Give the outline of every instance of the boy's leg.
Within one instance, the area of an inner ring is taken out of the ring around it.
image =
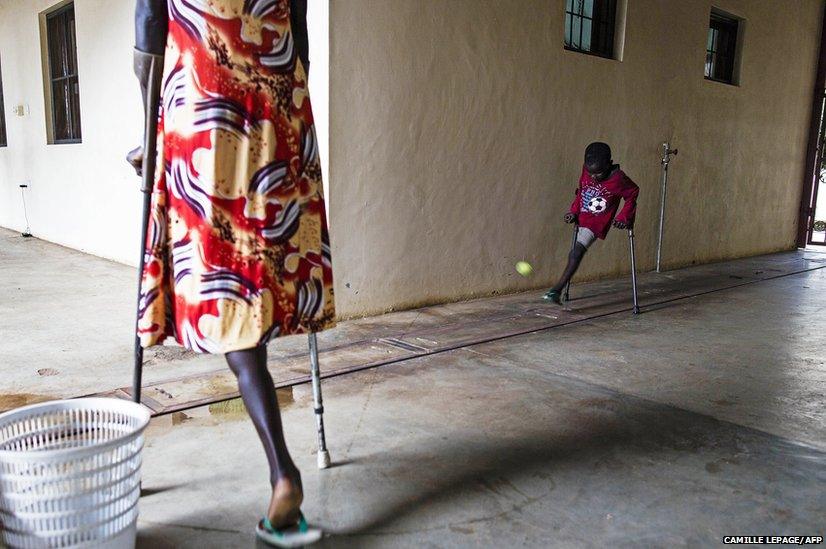
[[[551,289],[552,291],[560,292],[576,273],[587,250],[581,243],[577,242],[569,253],[567,264],[560,279]]]
[[[577,271],[585,254],[590,246],[596,238],[593,232],[589,229],[580,227],[577,234],[577,240],[569,253],[567,265],[559,281],[545,294],[544,299],[559,304],[561,303],[561,292]]]

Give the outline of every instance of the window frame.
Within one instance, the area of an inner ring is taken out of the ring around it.
[[[82,143],[82,126],[80,106],[79,73],[77,58],[76,18],[73,0],[49,12],[44,15],[46,41],[45,39],[46,83],[49,102],[50,144],[75,144]],[[64,105],[68,137],[58,136],[57,116],[58,106],[55,90],[56,85],[64,85]],[[62,26],[62,43],[55,43],[58,38],[53,31],[52,23]],[[55,75],[56,61],[60,61],[62,67],[59,75]],[[71,91],[75,87],[77,100],[76,111]],[[53,52],[61,57],[56,60],[53,56]],[[65,17],[66,21],[54,21]]]
[[[710,14],[706,39],[706,61],[704,65],[704,79],[710,81],[733,86],[738,86],[737,66],[740,47],[740,37],[742,30],[742,21],[738,18],[722,12],[713,8]],[[728,79],[715,76],[715,71],[718,66],[718,60],[721,57],[729,62],[724,68]],[[720,48],[720,37],[724,39],[725,50]],[[711,70],[706,75],[709,65],[709,58],[711,54]],[[716,41],[712,36],[716,33],[718,37]],[[720,55],[721,50],[726,55]]]
[[[620,0],[594,0],[590,16],[585,15],[584,0],[565,0],[564,34],[567,35],[570,27],[570,44],[563,38],[564,49],[570,51],[607,59],[617,59],[616,50],[618,16],[617,16]],[[603,26],[606,36],[604,40],[607,51],[588,49],[582,49],[583,28],[585,19],[591,22],[591,45],[593,45],[594,29]],[[607,5],[608,17],[597,19],[598,5],[601,1]],[[574,19],[579,19],[579,47],[573,45],[574,23]],[[575,3],[579,3],[578,9],[573,7]]]
[[[5,109],[4,94],[2,72],[2,60],[0,57],[0,148],[8,147],[8,136],[6,116]]]

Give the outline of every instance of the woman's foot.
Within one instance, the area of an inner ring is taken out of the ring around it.
[[[267,512],[267,516],[273,528],[279,529],[295,525],[298,522],[300,514],[300,507],[303,501],[303,491],[300,476],[297,472],[294,475],[282,477],[276,481],[273,490],[271,501]]]

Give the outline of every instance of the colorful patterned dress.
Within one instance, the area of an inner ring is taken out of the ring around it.
[[[298,56],[291,33],[289,0],[169,0],[169,23],[160,114],[158,156],[149,233],[146,244],[138,330],[144,348],[161,343],[168,335],[195,352],[220,353],[251,348],[283,335],[320,331],[335,323],[331,262],[317,142],[305,70]]]

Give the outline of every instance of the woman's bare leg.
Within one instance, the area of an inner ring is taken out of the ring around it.
[[[286,526],[296,523],[303,496],[300,474],[290,455],[284,438],[280,413],[274,384],[266,365],[266,348],[262,346],[255,348],[227,353],[226,358],[230,368],[236,376],[243,401],[256,429],[265,451],[270,466],[270,480],[273,492],[268,511],[268,517],[275,528]]]

